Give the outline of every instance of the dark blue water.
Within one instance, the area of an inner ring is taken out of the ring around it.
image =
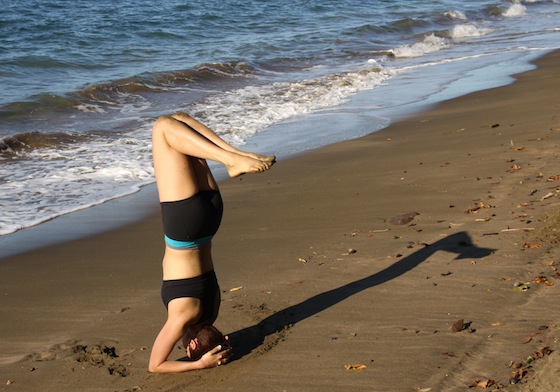
[[[150,126],[156,116],[178,110],[187,111],[212,127],[230,142],[283,156],[327,143],[375,131],[399,115],[462,93],[507,82],[507,76],[526,68],[530,60],[559,46],[560,8],[558,1],[444,1],[338,0],[311,1],[217,0],[193,2],[175,0],[130,2],[107,1],[23,0],[2,3],[0,16],[0,236],[52,218],[137,191],[141,186],[154,182],[150,154]],[[367,122],[354,115],[355,122],[317,127],[316,121],[328,110],[368,113]]]

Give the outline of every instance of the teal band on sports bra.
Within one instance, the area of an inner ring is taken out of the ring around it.
[[[183,250],[198,249],[212,240],[213,236],[208,236],[198,239],[191,241],[181,241],[172,239],[164,235],[166,244],[172,249]]]

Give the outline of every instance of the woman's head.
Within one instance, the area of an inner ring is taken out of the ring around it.
[[[226,346],[228,343],[225,337],[218,329],[211,325],[207,325],[202,327],[190,341],[187,347],[187,355],[192,360],[198,360],[206,353],[219,345]]]

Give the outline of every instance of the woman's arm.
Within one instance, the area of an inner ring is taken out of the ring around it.
[[[185,323],[181,320],[175,321],[169,318],[155,340],[150,357],[148,371],[156,373],[176,373],[207,368],[215,367],[222,363],[221,360],[227,356],[227,353],[221,352],[222,346],[217,346],[204,355],[197,361],[175,361],[167,360],[176,344],[183,336]]]

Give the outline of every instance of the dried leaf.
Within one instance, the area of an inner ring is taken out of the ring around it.
[[[458,319],[451,327],[451,331],[454,332],[458,332],[463,331],[466,327],[463,319]]]
[[[543,358],[543,357],[551,354],[552,352],[551,348],[547,346],[545,347],[540,348],[531,355],[532,358],[535,359]]]
[[[524,248],[529,249],[535,249],[540,248],[541,245],[539,244],[529,243],[525,243],[523,246]]]
[[[530,336],[528,336],[522,343],[522,344],[526,344],[532,341],[532,337]]]
[[[232,288],[228,291],[233,292],[238,291],[244,288],[243,286],[239,286],[239,287]]]
[[[556,194],[552,192],[550,192],[548,193],[544,196],[541,198],[541,202],[542,201],[549,198],[554,196]]]
[[[517,369],[516,371],[512,372],[510,380],[510,383],[512,383],[511,380],[514,380],[513,384],[517,383],[520,380],[526,375],[526,371],[523,369]]]
[[[347,370],[362,370],[367,368],[367,366],[362,364],[349,364],[351,365],[346,365],[343,367]]]
[[[466,213],[470,213],[471,214],[476,213],[481,209],[487,208],[491,208],[491,206],[486,204],[482,202],[481,201],[478,205],[466,211]]]

